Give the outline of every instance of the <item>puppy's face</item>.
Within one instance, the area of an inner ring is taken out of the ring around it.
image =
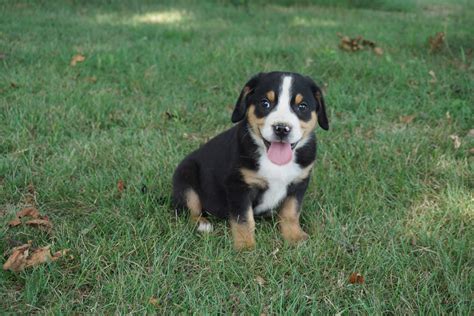
[[[266,150],[269,159],[275,164],[283,165],[291,161],[295,149],[305,143],[318,123],[324,129],[328,130],[328,123],[326,115],[324,102],[321,91],[310,78],[294,73],[271,72],[259,74],[249,80],[242,91],[232,117],[234,123],[247,117],[249,123],[251,135],[257,144]]]

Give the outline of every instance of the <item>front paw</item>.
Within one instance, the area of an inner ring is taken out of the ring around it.
[[[247,223],[239,223],[231,222],[231,226],[234,248],[235,250],[240,251],[253,250],[256,244],[255,239],[254,232],[255,228],[253,224]]]
[[[281,232],[284,239],[291,244],[297,244],[306,240],[309,238],[309,235],[302,230],[300,226],[295,224],[291,225],[286,225],[282,224],[281,227]]]
[[[255,240],[254,238],[234,238],[234,249],[237,251],[250,251],[254,249],[256,245]]]

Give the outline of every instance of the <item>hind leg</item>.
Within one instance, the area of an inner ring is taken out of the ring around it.
[[[207,219],[203,217],[201,200],[195,188],[199,187],[198,169],[198,165],[191,160],[184,160],[178,167],[173,177],[173,198],[175,206],[179,209],[187,209],[189,212],[191,222],[197,225],[197,230],[200,232],[210,232],[213,228],[211,224]]]
[[[213,229],[212,225],[207,219],[202,216],[202,206],[198,194],[192,189],[188,189],[185,193],[186,205],[190,213],[190,217],[191,221],[197,225],[197,230],[200,232],[211,232]]]

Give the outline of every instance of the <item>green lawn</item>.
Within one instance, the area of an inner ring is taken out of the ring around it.
[[[170,1],[166,5],[144,0],[140,5],[122,1],[21,1],[0,1],[0,257],[3,265],[10,249],[31,239],[35,247],[51,245],[54,251],[69,248],[71,253],[57,261],[20,272],[0,271],[0,313],[126,313],[139,312],[217,314],[325,314],[386,313],[405,314],[472,313],[474,284],[474,155],[468,151],[474,146],[474,137],[467,134],[474,126],[474,5],[468,1],[341,1],[305,1],[296,6],[280,0],[278,5],[265,5],[263,1]],[[209,235],[199,235],[184,217],[174,218],[170,205],[171,177],[177,162],[210,137],[230,127],[230,112],[244,83],[254,73],[272,70],[289,70],[309,75],[325,87],[331,129],[327,132],[318,129],[319,155],[304,203],[302,226],[312,237],[296,248],[283,243],[274,220],[257,220],[257,250],[246,253],[234,252],[227,223],[212,218],[216,230]],[[51,234],[27,227],[8,228],[7,224],[27,201],[29,184],[35,187],[37,206],[55,225]],[[381,57],[368,50],[355,53],[340,50],[338,33],[352,37],[359,35],[376,42],[385,51]],[[446,40],[436,52],[430,52],[428,38],[441,31],[446,32]],[[354,271],[364,275],[365,284],[350,284],[347,279]],[[71,58],[78,53],[86,57],[84,61],[70,67]],[[462,145],[456,149],[450,135],[458,135]],[[120,195],[116,183],[122,178],[126,187]]]

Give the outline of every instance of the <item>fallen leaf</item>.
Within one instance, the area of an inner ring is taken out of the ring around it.
[[[444,43],[445,37],[445,33],[443,32],[439,32],[434,35],[435,36],[430,36],[429,39],[430,51],[433,52],[437,51],[441,49]]]
[[[2,60],[6,59],[6,54],[2,53],[0,53],[0,60]]]
[[[15,227],[22,224],[20,223],[22,223],[20,219],[24,217],[32,217],[35,219],[39,218],[40,216],[39,212],[36,208],[32,207],[28,207],[21,210],[16,214],[16,218],[12,220],[8,223],[9,227]]]
[[[469,149],[469,154],[474,155],[474,147],[472,148]]]
[[[34,207],[29,207],[21,210],[16,214],[16,217],[19,218],[25,217],[27,216],[35,218],[35,219],[40,217],[39,211]]]
[[[6,270],[10,270],[16,272],[21,271],[25,268],[27,260],[27,258],[29,254],[29,249],[32,243],[28,243],[14,248],[12,249],[12,253],[5,263],[4,262],[3,269]]]
[[[119,179],[117,183],[117,188],[119,193],[122,193],[125,187],[124,182],[122,179]]]
[[[158,300],[157,298],[153,296],[153,298],[152,296],[149,300],[149,303],[154,306],[157,307],[159,306]]]
[[[3,266],[3,270],[10,270],[14,272],[18,272],[30,267],[36,266],[47,262],[51,262],[55,261],[65,254],[67,250],[59,251],[52,255],[51,256],[50,246],[42,247],[35,249],[34,250],[30,249],[31,245],[31,241],[27,242],[29,243],[18,247],[15,247],[12,251],[12,253]]]
[[[399,118],[400,122],[407,124],[413,123],[412,122],[416,117],[416,115],[408,115],[406,116],[400,116]]]
[[[38,265],[46,262],[53,261],[53,257],[51,255],[50,246],[45,246],[47,247],[42,247],[35,250],[31,253],[31,255],[27,257],[25,268],[26,268]]]
[[[17,218],[14,218],[16,219],[10,221],[8,224],[10,227],[15,227],[21,224],[21,220]]]
[[[85,56],[84,56],[80,54],[77,54],[73,56],[70,63],[71,66],[76,66],[77,63],[85,61]]]
[[[48,217],[45,217],[41,219],[35,219],[27,221],[25,224],[28,225],[39,228],[44,229],[50,231],[53,227],[52,223],[49,221]]]
[[[354,284],[363,284],[365,281],[364,277],[359,273],[354,272],[354,273],[351,274],[349,278],[349,283]]]
[[[264,279],[260,276],[256,276],[255,281],[256,281],[258,285],[263,287],[265,284],[266,283]]]
[[[49,220],[48,216],[41,216],[38,210],[34,207],[27,207],[17,212],[15,219],[10,221],[8,224],[11,228],[22,224],[21,218],[28,217],[34,218],[25,222],[25,224],[31,226],[49,231],[53,228],[53,224]]]
[[[466,137],[472,138],[473,136],[474,138],[474,129],[470,129],[468,133],[467,132]]]
[[[340,39],[339,48],[345,51],[352,52],[363,50],[367,48],[372,49],[376,55],[383,55],[383,49],[377,46],[377,44],[371,40],[365,39],[361,36],[357,36],[356,38],[351,38],[345,35],[337,33]]]
[[[449,136],[452,141],[453,141],[453,145],[455,149],[456,149],[460,148],[461,144],[461,140],[458,135],[457,135],[454,134]]]

